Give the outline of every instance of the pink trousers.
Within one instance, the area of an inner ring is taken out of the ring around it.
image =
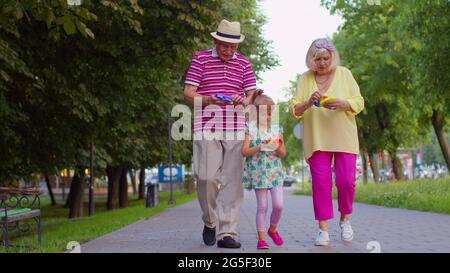
[[[267,189],[255,189],[256,198],[257,200],[257,204],[256,223],[257,231],[265,231],[266,227],[265,226],[266,216],[268,209],[268,191],[272,192],[271,193],[272,203],[272,210],[270,218],[270,225],[277,226],[280,220],[283,208],[284,201],[283,200],[283,190],[282,186],[276,186],[278,187]]]
[[[356,182],[355,174],[356,172],[356,161],[357,155],[348,153],[338,152],[331,152],[317,151],[310,157],[309,162],[312,179],[312,188],[315,219],[321,221],[328,220],[334,218],[332,199],[332,190],[333,178],[332,174],[333,168],[332,169],[333,156],[334,158],[334,167],[335,179],[338,195],[338,209],[341,214],[352,214]]]

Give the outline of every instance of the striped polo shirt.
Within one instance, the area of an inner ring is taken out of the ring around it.
[[[197,53],[194,57],[186,74],[185,84],[193,85],[198,87],[197,92],[204,96],[210,96],[214,94],[222,94],[228,96],[239,94],[245,96],[245,91],[256,89],[256,78],[250,62],[246,57],[236,52],[230,61],[224,61],[219,58],[215,47]],[[236,108],[232,105],[224,104],[220,105],[222,115],[217,115],[217,107],[206,106],[199,109],[194,109],[194,131],[207,130],[214,128],[217,130],[229,130],[236,131],[245,130],[245,116],[242,108]],[[219,119],[222,121],[214,123]],[[209,122],[213,117],[213,121]]]

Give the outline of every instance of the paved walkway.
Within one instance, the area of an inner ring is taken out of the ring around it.
[[[285,246],[277,247],[268,239],[271,249],[262,251],[256,249],[255,215],[256,207],[256,201],[253,192],[245,191],[245,199],[238,227],[239,239],[243,247],[239,249],[221,249],[214,246],[208,247],[203,244],[201,234],[203,226],[200,216],[200,208],[197,200],[169,209],[159,215],[147,220],[142,220],[109,234],[89,242],[81,246],[81,252],[85,253],[92,252],[131,252],[135,253],[140,252],[178,253],[183,252],[196,253],[207,252],[244,253],[267,252],[288,252],[301,253],[322,252],[326,253],[343,252],[369,252],[378,250],[382,252],[450,252],[450,215],[423,212],[361,204],[354,204],[354,214],[351,218],[352,225],[355,232],[355,240],[351,243],[345,243],[340,240],[340,230],[338,226],[338,214],[335,214],[335,220],[330,222],[330,233],[331,245],[326,247],[317,247],[313,245],[317,230],[317,225],[314,220],[311,197],[292,195],[293,189],[285,188],[285,207],[279,228],[280,234],[284,236]],[[334,208],[337,213],[337,205],[335,201]]]

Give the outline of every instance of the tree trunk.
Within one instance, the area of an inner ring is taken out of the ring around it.
[[[76,173],[76,170],[72,179],[70,185],[68,196],[66,200],[65,207],[66,208],[70,208],[71,204],[73,203],[72,200],[74,199],[75,191],[75,186],[76,180],[79,180],[79,178]]]
[[[72,180],[69,196],[70,202],[68,203],[69,209],[69,218],[74,218],[83,217],[83,211],[84,205],[83,201],[84,197],[85,181],[85,175],[82,168],[78,168],[78,169]]]
[[[194,178],[191,174],[190,176],[186,176],[185,179],[184,186],[185,194],[189,194],[187,195],[194,193],[196,189],[195,187],[195,183]]]
[[[128,207],[128,190],[127,175],[128,171],[127,168],[122,168],[122,171],[119,182],[119,206],[120,208],[124,208]]]
[[[377,183],[381,180],[380,179],[379,167],[377,163],[378,162],[374,160],[374,156],[373,153],[369,153],[369,159],[371,163],[371,168],[374,178],[374,182]]]
[[[145,168],[141,168],[139,175],[139,195],[138,199],[144,199],[145,197]]]
[[[368,180],[368,175],[367,160],[367,156],[366,152],[362,151],[361,154],[362,162],[363,178],[363,184],[367,184]]]
[[[392,167],[394,174],[396,180],[404,180],[403,167],[401,161],[397,156],[395,152],[394,153],[390,153],[392,163]]]
[[[50,182],[50,180],[48,175],[47,173],[43,176],[45,176],[46,186],[47,184],[48,193],[50,197],[51,201],[51,206],[55,206],[56,204],[56,203],[52,189]]]
[[[107,208],[107,210],[111,210],[117,208],[118,208],[118,206],[119,182],[122,171],[121,167],[115,167],[107,166],[108,186]]]
[[[71,191],[72,187],[72,185],[74,178],[75,175],[74,175],[71,180],[68,196],[67,196],[65,205],[64,206],[65,208],[69,208],[69,204],[70,204],[74,194],[75,193]],[[70,179],[70,172],[69,175],[68,179]]]
[[[447,169],[450,170],[450,147],[447,141],[447,139],[445,135],[444,127],[445,123],[445,118],[442,112],[441,111],[433,110],[432,121],[433,127],[435,131],[444,159],[447,165]]]
[[[129,171],[131,183],[132,185],[133,195],[136,195],[137,193],[137,189],[136,176],[136,172],[133,170],[131,170]]]

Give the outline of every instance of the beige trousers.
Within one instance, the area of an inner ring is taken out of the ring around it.
[[[197,180],[197,190],[199,203],[203,213],[202,218],[205,225],[209,227],[213,227],[218,226],[217,239],[219,240],[226,236],[230,236],[235,237],[237,234],[236,230],[237,224],[240,214],[240,210],[243,200],[242,176],[244,163],[244,158],[241,153],[242,144],[243,140],[194,140],[193,145],[194,174]]]

